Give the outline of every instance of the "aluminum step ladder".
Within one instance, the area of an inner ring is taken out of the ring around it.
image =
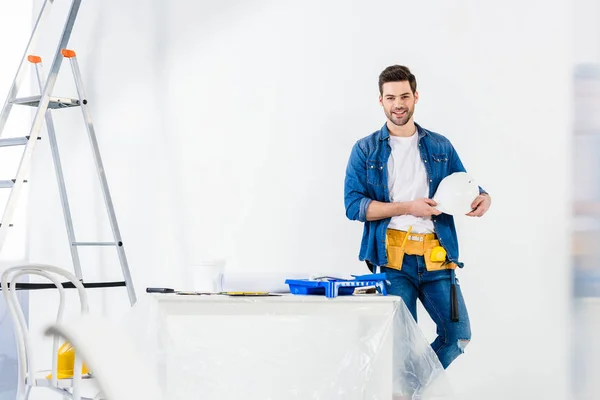
[[[40,10],[25,52],[22,58],[0,116],[0,147],[15,146],[25,146],[14,180],[0,180],[0,189],[11,189],[0,224],[0,253],[3,246],[15,212],[23,186],[27,182],[26,177],[31,166],[34,149],[39,139],[42,126],[45,120],[53,160],[66,227],[75,276],[88,288],[126,286],[131,305],[135,304],[136,297],[123,244],[107,182],[83,83],[75,52],[67,48],[71,34],[82,0],[73,0],[47,78],[43,76],[41,58],[32,54],[43,21],[47,16],[54,0],[45,0]],[[80,106],[89,138],[114,241],[108,242],[82,242],[76,240],[56,138],[51,111]],[[84,282],[78,248],[82,246],[111,246],[116,248],[124,280],[116,282]],[[13,106],[28,106],[36,108],[29,135],[21,138],[2,138],[3,132]],[[52,94],[62,62],[65,58],[70,61],[77,91],[78,98],[57,97]],[[20,84],[29,64],[34,64],[41,95],[17,98]],[[53,284],[20,283],[17,288],[29,290],[36,289],[55,288]],[[64,284],[67,288],[73,285]]]

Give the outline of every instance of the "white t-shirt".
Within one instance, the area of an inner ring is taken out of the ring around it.
[[[418,134],[416,133],[409,137],[404,137],[390,136],[389,144],[392,150],[387,164],[390,201],[395,202],[411,201],[420,198],[429,198],[429,184],[424,164],[421,159],[418,147]],[[405,231],[411,226],[414,233],[434,233],[434,227],[431,217],[418,217],[411,215],[393,216],[388,228]]]

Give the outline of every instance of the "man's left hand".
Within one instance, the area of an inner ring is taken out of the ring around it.
[[[465,215],[469,216],[476,217],[481,217],[487,212],[491,205],[491,197],[487,194],[481,194],[474,200],[471,206],[472,211]]]

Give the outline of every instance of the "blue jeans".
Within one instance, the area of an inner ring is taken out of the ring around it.
[[[388,294],[400,296],[417,322],[417,297],[437,326],[437,337],[431,345],[438,357],[444,369],[448,367],[454,359],[464,352],[465,347],[471,339],[470,323],[465,303],[457,279],[456,287],[459,315],[459,321],[454,323],[451,319],[451,303],[450,298],[451,270],[427,271],[423,256],[409,255],[404,255],[402,269],[398,270],[385,267],[381,267],[381,272],[385,272],[389,283],[387,287]]]

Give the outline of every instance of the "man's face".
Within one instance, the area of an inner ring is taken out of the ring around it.
[[[413,94],[408,81],[386,82],[382,87],[382,94],[379,99],[386,115],[389,121],[395,125],[399,126],[403,126],[410,121],[414,113],[414,109],[415,105],[418,101],[418,91]]]

